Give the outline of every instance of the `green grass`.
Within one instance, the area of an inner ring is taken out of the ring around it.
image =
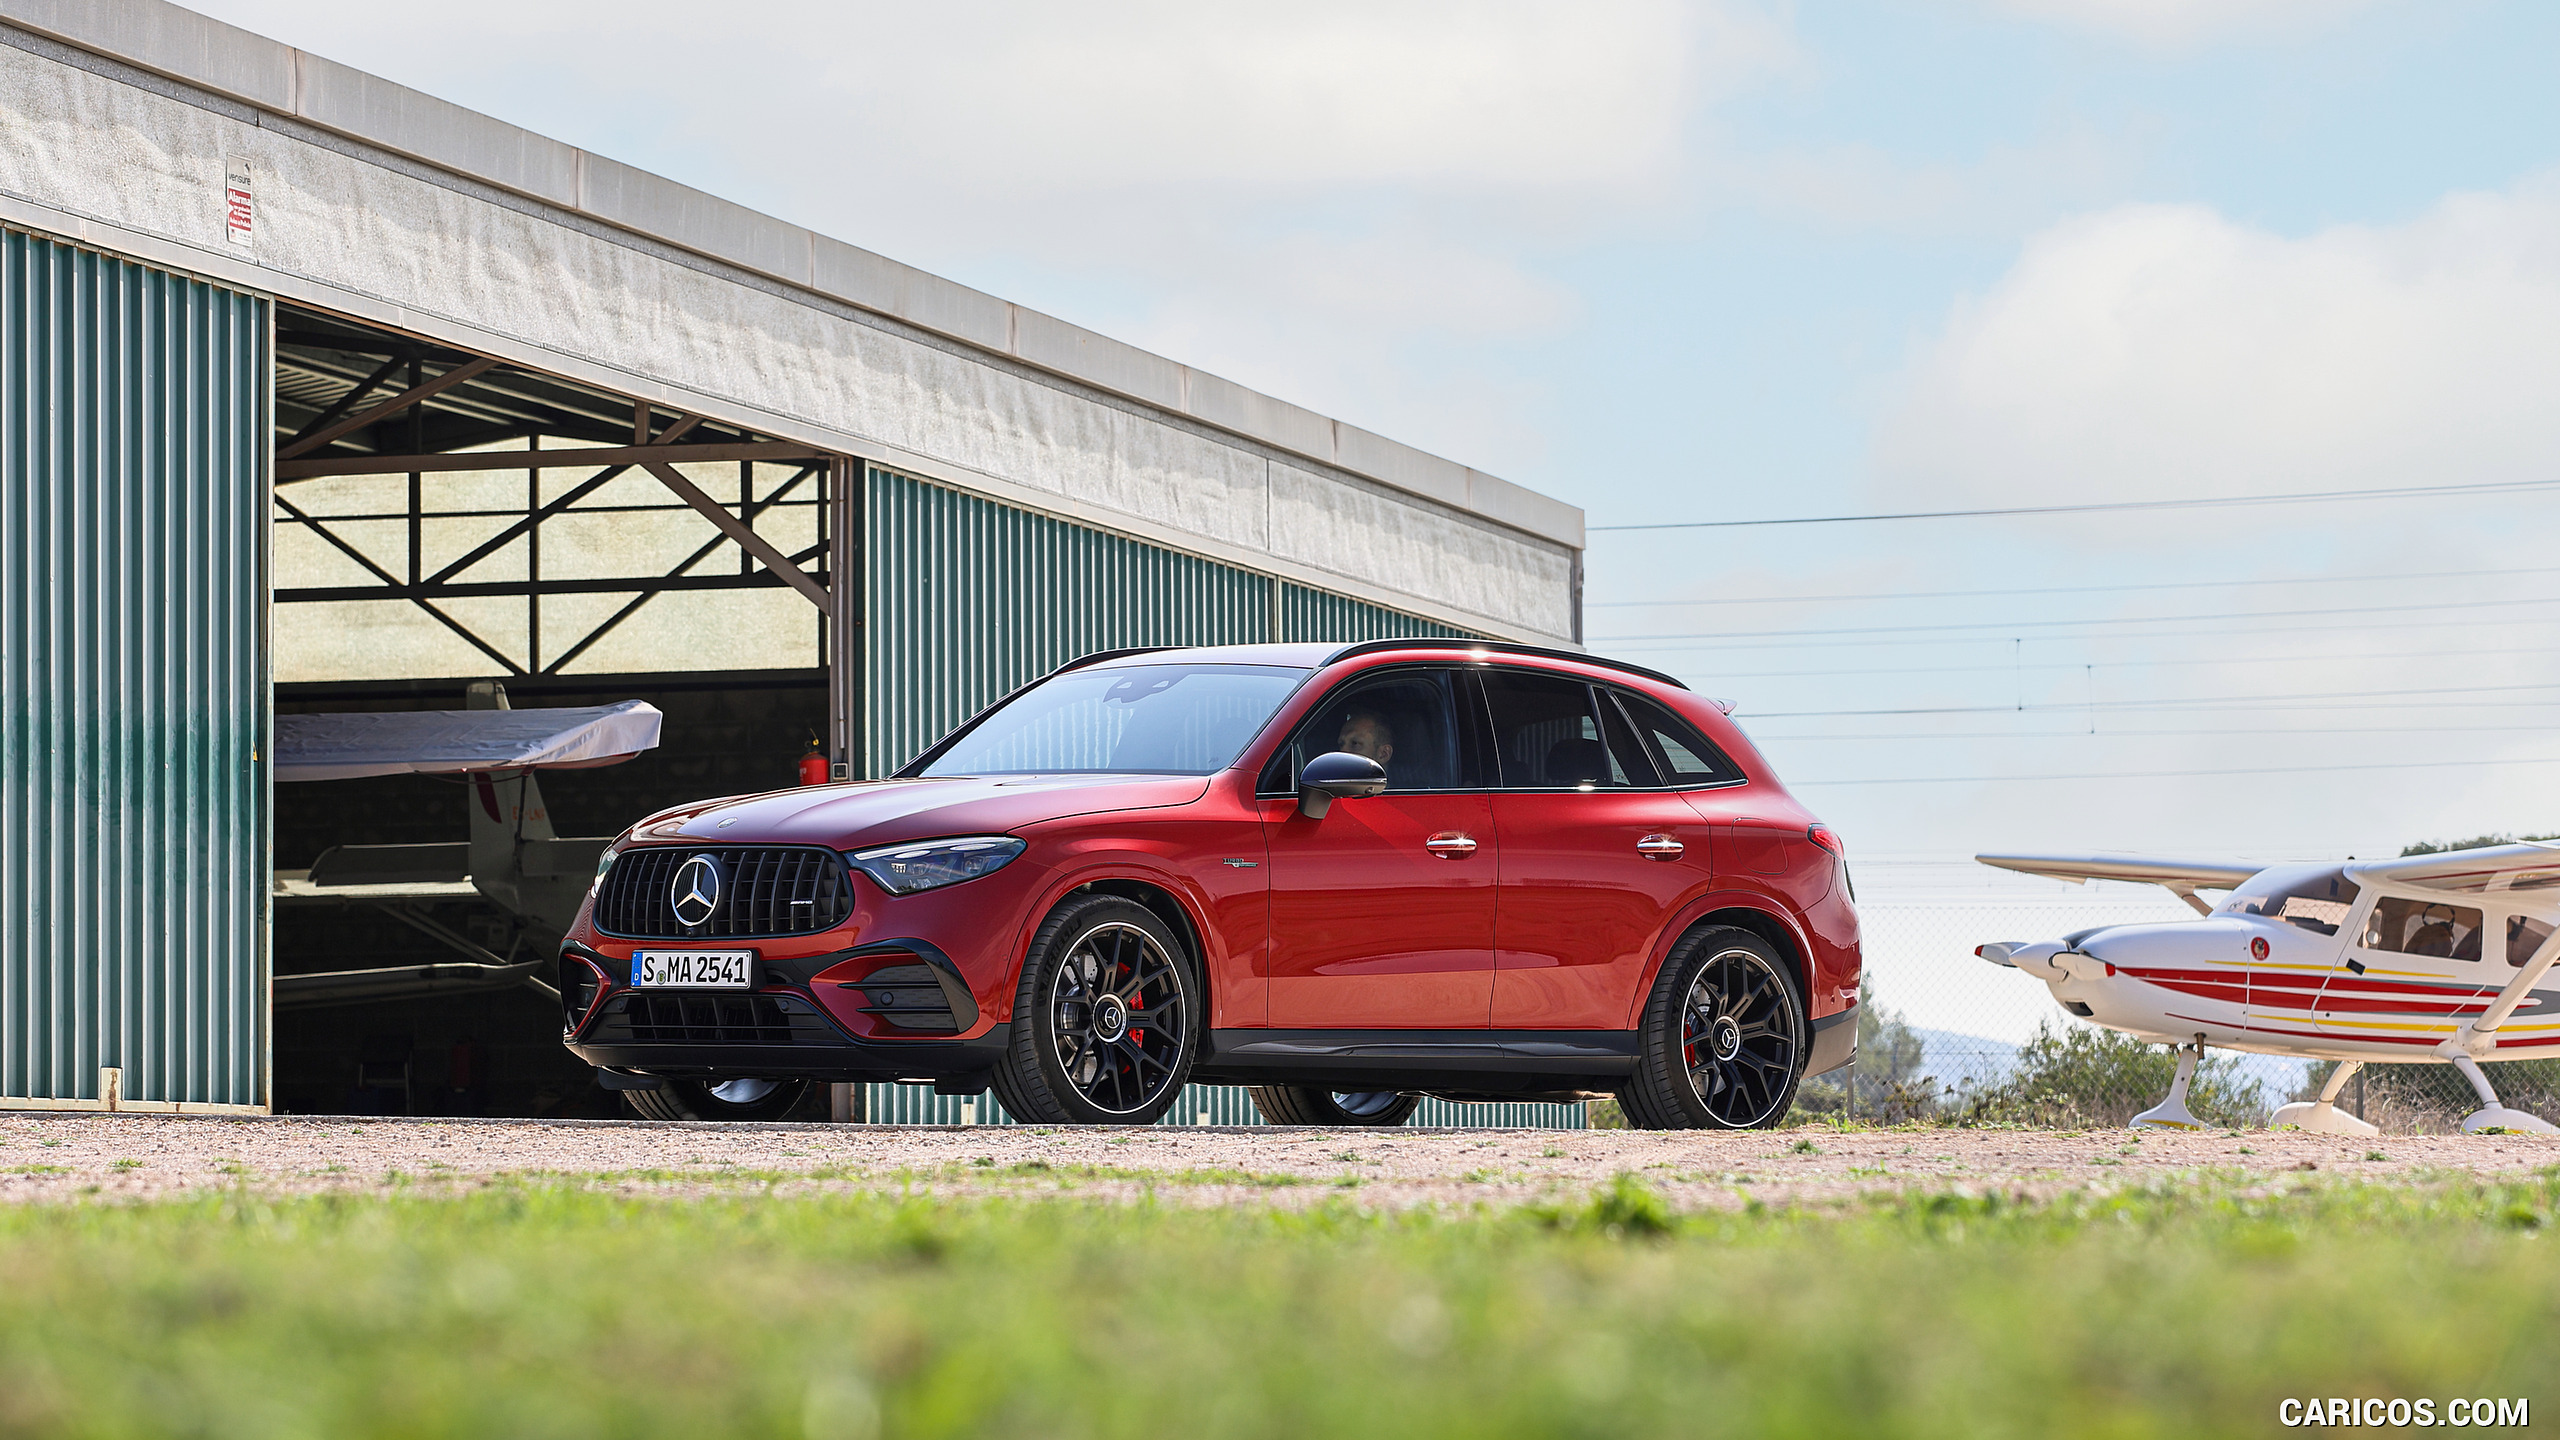
[[[1329,1198],[1304,1211],[990,1196],[952,1202],[863,1194],[772,1196],[760,1183],[715,1184],[710,1199],[629,1199],[574,1183],[505,1183],[465,1194],[261,1201],[244,1194],[144,1205],[27,1205],[0,1212],[0,1436],[1268,1436],[2175,1436],[2272,1433],[2283,1396],[2524,1396],[2541,1401],[2560,1324],[2560,1177],[2515,1184],[2321,1182],[2273,1195],[2212,1176],[2042,1204],[1940,1191],[1821,1209],[1676,1214],[1642,1181],[1624,1176],[1583,1205],[1381,1216]]]

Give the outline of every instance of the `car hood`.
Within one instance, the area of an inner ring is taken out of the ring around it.
[[[847,849],[953,835],[1004,833],[1039,822],[1101,812],[1169,807],[1195,802],[1207,792],[1208,776],[1013,775],[981,778],[901,779],[833,784],[712,800],[657,813],[634,828],[631,839],[640,843],[685,841],[757,844],[805,844]]]

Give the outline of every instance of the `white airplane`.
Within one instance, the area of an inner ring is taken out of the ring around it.
[[[2338,1061],[2317,1101],[2285,1104],[2272,1122],[2335,1135],[2372,1135],[2378,1129],[2334,1104],[2348,1077],[2367,1062],[2452,1064],[2483,1102],[2462,1128],[2560,1133],[2560,1126],[2500,1104],[2480,1062],[2560,1056],[2560,988],[2538,989],[2560,955],[2560,845],[2526,843],[2365,862],[2278,865],[2102,856],[1980,855],[1984,864],[2078,883],[2100,878],[2160,883],[2199,912],[2196,920],[2098,927],[2050,941],[1985,943],[1976,954],[2044,980],[2064,1009],[2093,1023],[2177,1048],[2178,1066],[2168,1098],[2132,1120],[2135,1126],[2202,1128],[2185,1106],[2190,1082],[2206,1046]],[[2218,906],[2198,896],[2200,889],[2229,892]]]

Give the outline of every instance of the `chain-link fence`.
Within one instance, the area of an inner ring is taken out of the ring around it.
[[[2169,1051],[2091,1025],[2062,1011],[2042,982],[1973,954],[1984,941],[2038,941],[2097,926],[2193,918],[2193,910],[2158,886],[2110,882],[2076,885],[2013,874],[1959,859],[1889,859],[1857,865],[1867,998],[1858,1063],[1851,1071],[1806,1083],[1798,1109],[1807,1113],[1889,1121],[1914,1118],[2068,1126],[2119,1125],[2164,1098],[2176,1065]],[[2288,1057],[2210,1051],[2190,1091],[2189,1107],[2201,1119],[2232,1125],[2262,1124],[2274,1108],[2302,1092],[2309,1066]]]

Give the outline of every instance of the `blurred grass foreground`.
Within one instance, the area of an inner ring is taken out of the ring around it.
[[[1334,1201],[1311,1210],[721,1191],[706,1199],[633,1198],[566,1184],[503,1184],[459,1197],[222,1198],[126,1206],[31,1205],[0,1213],[0,1434],[11,1436],[1009,1437],[2222,1435],[2270,1433],[2285,1396],[2543,1396],[2560,1315],[2560,1255],[2549,1238],[2560,1178],[2513,1184],[2187,1181],[2044,1201],[1923,1192],[1831,1208],[1674,1214],[1642,1183],[1624,1176],[1579,1207],[1371,1214]]]

